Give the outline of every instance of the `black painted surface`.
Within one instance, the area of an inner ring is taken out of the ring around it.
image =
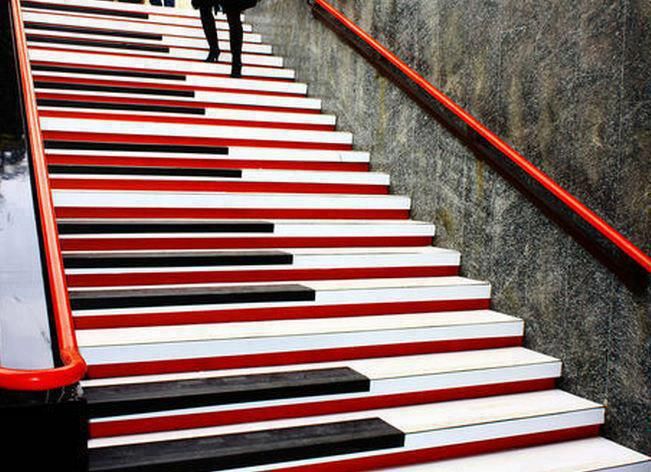
[[[196,287],[141,289],[111,290],[70,291],[70,300],[72,308],[76,310],[168,306],[183,305],[253,303],[301,301],[315,301],[315,291],[308,287],[297,284],[286,284],[288,285]]]
[[[148,267],[191,267],[224,266],[249,266],[288,265],[293,263],[293,254],[277,251],[262,251],[236,252],[219,252],[147,253],[82,253],[71,255],[64,255],[64,264],[66,268],[125,268]]]
[[[45,106],[65,108],[75,108],[98,109],[113,110],[136,111],[174,113],[182,114],[201,115],[205,115],[205,108],[180,107],[157,105],[148,105],[120,103],[85,102],[51,99],[37,99],[37,106]]]
[[[130,87],[122,86],[113,86],[71,83],[48,82],[44,79],[35,81],[34,85],[36,89],[72,90],[104,92],[149,95],[170,96],[192,98],[195,96],[194,91],[182,90],[176,90],[149,88]]]
[[[68,66],[58,66],[33,63],[31,67],[33,71],[44,71],[85,74],[105,76],[110,75],[143,78],[186,81],[186,76],[182,74],[150,72],[102,68],[92,68]]]
[[[84,388],[85,396],[88,402],[91,417],[126,415],[146,412],[206,406],[299,397],[359,392],[368,392],[371,380],[349,368],[334,368],[314,370],[224,377],[103,387]]]
[[[27,404],[22,400],[34,392],[10,392],[21,397],[20,403],[0,405],[0,415],[3,432],[1,451],[2,470],[31,471],[46,471],[86,472],[88,468],[87,460],[88,416],[87,407],[84,400],[77,399],[57,401],[62,394],[60,391],[38,392],[47,395],[45,401],[32,401]],[[4,393],[0,390],[0,399]]]
[[[111,221],[84,222],[70,221],[59,221],[58,226],[60,234],[94,234],[117,233],[123,234],[134,233],[267,233],[274,233],[274,223],[259,221],[248,221],[244,222],[230,221],[209,222],[197,221],[178,222],[174,221],[156,221],[156,222],[132,220],[115,222]]]
[[[80,165],[49,165],[48,167],[50,174],[65,174],[124,175],[161,176],[213,177],[232,178],[242,178],[242,171],[237,169],[184,168],[156,167],[127,167]]]
[[[321,425],[317,425],[193,439],[90,450],[90,471],[150,472],[157,471],[191,471],[195,472],[230,469],[271,463],[390,448],[404,446],[404,433],[378,418],[368,419]]]
[[[209,154],[228,155],[228,148],[224,147],[206,146],[172,145],[148,144],[119,143],[109,142],[64,141],[54,140],[44,140],[44,147],[47,149],[85,150],[127,151],[152,153],[161,152],[168,153],[166,152],[205,154]]]
[[[97,8],[71,5],[57,4],[26,1],[21,2],[22,7],[46,10],[83,13],[98,15],[115,16],[127,18],[148,19],[149,15],[147,13],[122,11],[105,8]]]
[[[40,23],[28,21],[24,23],[26,29],[32,29],[48,31],[59,31],[84,34],[90,34],[102,36],[115,36],[129,38],[162,41],[162,35],[142,32],[124,31],[106,29],[81,26],[76,26]]]
[[[44,36],[36,34],[27,34],[27,40],[32,43],[62,44],[94,47],[103,48],[108,48],[139,51],[168,53],[170,49],[166,46],[141,44],[137,44],[125,42],[113,41],[105,41],[93,39],[87,39],[69,38]]]

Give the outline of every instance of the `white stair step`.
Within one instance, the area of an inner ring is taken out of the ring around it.
[[[36,24],[33,22],[26,24],[25,33],[45,34],[52,36],[87,38],[100,39],[109,37],[100,31],[93,30],[100,30],[113,31],[117,33],[123,33],[127,36],[122,36],[119,34],[111,35],[112,38],[117,38],[140,44],[165,44],[165,42],[157,39],[145,38],[136,38],[129,36],[129,32],[137,32],[125,30],[130,26],[125,26],[125,22],[113,29],[92,27],[87,25],[84,32],[76,31],[67,31],[64,29],[45,29],[40,27],[43,23]],[[52,11],[50,15],[58,15],[62,21],[54,26],[82,26],[69,20],[78,18],[87,19],[112,19],[108,16],[85,13],[75,17]],[[197,16],[192,18],[187,24],[175,23],[169,23],[164,26],[170,26],[174,25],[195,27],[195,20],[199,20],[199,27],[201,27],[201,22]],[[228,30],[228,22],[216,19],[215,24],[218,30]],[[251,33],[253,29],[250,24],[243,23],[242,28],[245,33]],[[37,8],[25,8],[26,12],[37,12],[46,13],[46,10],[42,10]],[[141,22],[147,24],[151,24],[152,22],[136,19],[135,24]],[[202,44],[198,40],[196,44],[206,45],[205,38]],[[175,45],[173,41],[168,45]],[[193,47],[195,43],[188,43]],[[161,36],[160,33],[151,33]]]
[[[98,448],[132,444],[140,444],[188,438],[196,438],[255,431],[260,431],[308,425],[323,424],[367,418],[380,418],[406,434],[405,447],[351,455],[337,456],[332,459],[366,456],[476,442],[490,439],[511,437],[527,434],[603,424],[603,406],[557,390],[546,391],[440,403],[313,417],[207,428],[96,439],[89,441],[89,448]],[[279,464],[267,466],[257,466],[254,470],[274,470]],[[320,463],[328,460],[322,458],[314,461],[304,461],[298,464]]]
[[[416,252],[427,255],[432,254],[452,263],[460,260],[460,254],[456,251],[437,247],[425,246],[423,247],[350,247],[322,248],[318,247],[312,248],[286,248],[280,249],[284,252],[299,256],[331,256],[335,257],[340,255],[409,254]],[[129,254],[173,255],[196,254],[210,254],[217,251],[214,250],[158,250],[154,251],[144,250],[138,251],[129,251]],[[65,255],[75,255],[90,254],[105,255],[123,253],[119,251],[106,250],[108,251],[61,251]],[[231,252],[240,253],[259,253],[261,249],[221,249],[216,252],[222,253],[227,253]],[[79,221],[65,218],[61,218],[56,221]],[[99,220],[78,220],[87,222]],[[267,250],[275,250],[272,246]]]
[[[300,237],[395,237],[420,236],[434,237],[435,233],[435,226],[431,224],[418,222],[406,223],[377,223],[372,220],[361,223],[331,223],[323,219],[319,224],[290,221],[274,224],[274,233],[244,233],[234,232],[230,233],[216,232],[197,233],[171,232],[161,232],[151,233],[146,231],[146,226],[141,232],[125,233],[109,233],[63,234],[59,238],[66,240],[91,238],[96,239],[158,239],[183,237],[192,239],[211,238],[255,238],[264,237],[269,239],[269,247],[273,248],[273,238]],[[101,220],[106,223],[132,223],[137,227],[138,220]],[[80,223],[89,220],[73,220]],[[157,223],[156,219],[148,222]]]
[[[160,57],[166,59],[187,59],[201,61],[205,60],[207,47],[205,51],[179,47],[169,47],[169,52],[146,51],[133,49],[125,49],[120,47],[96,46],[71,44],[57,43],[40,41],[33,33],[32,36],[28,41],[28,47],[37,46],[44,47],[46,46],[67,51],[75,51],[109,53],[118,54],[126,56],[135,56],[137,61],[143,56]],[[242,61],[245,66],[260,66],[278,68],[283,68],[283,58],[277,56],[250,54],[246,52],[242,54]],[[231,53],[224,50],[219,58],[221,62],[232,62],[232,57]]]
[[[98,157],[162,158],[190,159],[243,160],[313,162],[369,163],[370,154],[366,152],[354,151],[339,151],[317,150],[262,148],[233,146],[228,148],[228,155],[219,154],[215,155],[206,154],[199,155],[191,153],[162,152],[154,151],[150,152],[132,151],[86,150],[48,149],[46,154],[53,155],[68,155]]]
[[[390,182],[388,174],[369,172],[340,172],[318,171],[294,171],[242,169],[241,177],[219,177],[187,176],[139,175],[136,167],[127,169],[121,174],[101,174],[101,168],[97,168],[97,173],[79,174],[73,174],[50,172],[50,178],[67,179],[105,179],[128,180],[167,180],[190,181],[212,181],[274,183],[310,183],[389,186]]]
[[[518,335],[522,332],[522,321],[514,317],[490,310],[475,310],[471,311],[428,313],[397,315],[387,315],[372,317],[359,317],[332,319],[282,320],[260,322],[224,323],[179,326],[82,330],[77,333],[79,347],[86,348],[109,346],[142,345],[166,343],[184,343],[194,341],[226,341],[240,339],[258,339],[288,337],[340,335],[333,342],[342,342],[346,334],[357,333],[382,333],[395,330],[406,331],[424,328],[441,328],[443,336],[458,335],[452,327],[462,328],[467,327],[467,334],[480,334],[482,326],[497,328],[496,332]],[[241,352],[250,352],[250,346],[241,345],[232,347]],[[279,345],[279,349],[290,347]],[[198,353],[191,351],[191,356]]]
[[[207,108],[204,115],[191,115],[190,118],[247,121],[261,125],[267,123],[290,123],[300,125],[311,125],[334,126],[337,118],[332,115],[283,112],[272,112],[256,110],[254,114],[249,110],[243,110],[223,108]],[[43,112],[54,111],[66,113],[76,113],[97,114],[109,119],[116,115],[126,115],[142,117],[156,117],[160,116],[167,117],[180,116],[176,112],[160,112],[117,110],[94,108],[78,108],[43,106],[38,106],[39,111]],[[181,114],[184,118],[189,115]]]
[[[104,0],[57,0],[55,4],[64,5],[71,5],[87,7],[102,8],[130,12],[158,14],[167,18],[171,17],[186,18],[194,18],[198,15],[196,10],[178,5],[174,8],[152,5],[147,3],[141,4],[134,4],[126,2],[114,2],[109,4]],[[36,3],[52,4],[52,0],[32,0]],[[216,15],[217,19],[225,20],[225,15],[221,12]]]
[[[312,281],[300,284],[316,291],[316,299],[312,302],[285,302],[272,304],[279,308],[302,307],[347,304],[388,303],[418,301],[485,300],[490,298],[491,288],[489,284],[460,277],[441,277],[386,279],[370,279],[338,281]],[[208,310],[216,312],[235,309],[260,308],[260,303],[237,303],[239,304],[201,305],[189,305],[165,307],[73,310],[74,316],[106,316],[126,314],[174,314],[180,311],[187,313]],[[200,284],[193,287],[226,287],[234,284]],[[247,283],[246,286],[271,285],[268,283]],[[94,289],[75,288],[70,291],[85,291]],[[274,282],[273,285],[291,284],[291,282]],[[178,287],[178,285],[157,287]]]
[[[104,417],[93,419],[92,423],[96,424],[117,421],[143,420],[181,415],[197,415],[211,413],[241,411],[244,418],[247,410],[278,407],[299,404],[305,405],[359,398],[367,398],[372,401],[373,397],[407,394],[414,392],[426,392],[546,379],[557,379],[561,372],[561,363],[557,359],[517,347],[496,349],[357,360],[311,364],[299,364],[288,366],[160,375],[86,380],[81,383],[83,387],[113,386],[206,379],[233,376],[245,376],[293,371],[304,371],[346,367],[367,377],[370,381],[370,389],[366,392],[322,395],[318,396],[247,402],[243,404],[226,404],[124,415],[117,417]],[[301,416],[316,416],[307,412]]]
[[[296,130],[280,130],[269,128],[184,124],[176,124],[172,126],[168,123],[161,123],[142,121],[134,122],[102,119],[60,118],[40,117],[42,131],[56,131],[86,133],[103,133],[128,135],[169,136],[178,137],[213,138],[272,141],[306,143],[318,143],[352,145],[352,134],[347,132]],[[252,102],[258,102],[257,97],[252,100],[248,100],[250,96],[243,99]],[[197,96],[204,93],[198,91]],[[285,98],[283,97],[267,97],[271,98]]]
[[[297,371],[346,367],[350,368],[373,380],[397,380],[407,377],[442,375],[500,368],[543,364],[547,364],[560,368],[560,360],[522,347],[503,348],[404,356],[291,365],[291,369]],[[102,379],[86,379],[81,381],[82,387],[93,387],[176,381],[180,380],[205,379],[228,376],[253,375],[288,371],[288,366],[273,366],[252,368],[189,372],[169,374],[117,377]]]
[[[175,35],[200,38],[205,37],[197,14],[196,20],[184,21],[175,20],[170,17],[153,16],[149,19],[127,18],[89,13],[76,12],[67,14],[63,12],[52,11],[36,8],[23,8],[24,21],[29,21],[52,24],[73,25],[77,26],[81,24],[88,27],[110,29],[120,31],[137,31],[158,34]],[[218,18],[216,22],[219,40],[229,40],[228,23]],[[244,41],[254,43],[261,43],[261,35],[244,31]],[[247,26],[247,30],[251,29]]]
[[[585,439],[541,446],[518,449],[508,451],[418,465],[383,469],[388,472],[505,472],[649,472],[651,468],[651,459],[648,457],[603,438]]]
[[[164,273],[180,273],[203,272],[207,271],[216,272],[246,271],[268,269],[276,271],[304,269],[339,268],[390,267],[450,266],[455,266],[459,264],[459,254],[452,251],[437,253],[428,251],[398,252],[391,253],[390,248],[385,248],[386,252],[352,253],[298,254],[292,251],[281,251],[293,255],[293,260],[291,264],[285,265],[275,264],[271,266],[257,265],[217,266],[149,267],[109,268],[96,267],[91,269],[83,268],[66,269],[66,275],[113,274]]]
[[[319,111],[322,103],[320,99],[310,98],[298,96],[294,97],[284,96],[262,95],[251,93],[204,91],[200,90],[195,92],[193,97],[184,97],[143,93],[143,94],[106,91],[67,90],[52,88],[40,84],[36,88],[37,93],[54,93],[61,96],[115,97],[153,100],[164,106],[168,102],[176,103],[180,101],[185,103],[200,102],[218,105],[245,105],[263,107],[272,107],[294,109],[299,109]],[[133,127],[133,123],[115,121],[113,122],[104,122],[98,127],[106,129],[117,123],[122,123],[119,129]],[[341,133],[347,137],[345,144],[352,144],[352,135],[348,133]],[[180,127],[191,126],[179,124],[173,127],[166,124],[170,132]],[[92,123],[86,123],[86,128],[93,128]],[[42,118],[40,121],[49,120],[48,118]],[[71,98],[72,102],[79,99]],[[96,122],[94,128],[99,126]],[[279,132],[274,129],[275,134]],[[284,130],[283,134],[289,130]]]
[[[59,72],[35,70],[33,76],[35,80],[44,79],[51,77],[76,79],[109,80],[139,84],[145,83],[152,84],[177,85],[222,88],[236,90],[287,93],[299,95],[305,95],[307,91],[307,85],[302,83],[279,81],[273,81],[250,79],[235,79],[228,77],[185,75],[185,80],[174,80],[154,78],[132,77],[123,76],[118,73],[113,73],[109,70],[100,74],[87,74],[75,72]],[[314,115],[317,117],[322,116],[329,117],[333,115]],[[300,114],[292,112],[291,116]],[[256,118],[249,115],[250,120]],[[209,112],[206,117],[211,117]],[[251,115],[250,111],[246,112]]]
[[[206,63],[201,61],[179,60],[163,58],[149,57],[138,58],[137,61],[127,55],[113,54],[99,54],[95,52],[73,51],[61,51],[46,47],[32,46],[28,50],[30,61],[57,62],[67,64],[102,66],[109,64],[115,67],[133,68],[157,71],[172,71],[180,73],[192,73],[221,74],[226,75],[230,74],[231,66],[226,64]],[[262,77],[284,79],[294,79],[295,74],[294,70],[277,68],[244,66],[242,72],[245,77]]]
[[[53,194],[55,207],[92,207],[131,208],[278,208],[304,209],[308,208],[349,209],[384,209],[409,210],[411,200],[407,197],[389,195],[376,196],[372,195],[355,196],[343,195],[330,195],[326,196],[306,194],[262,194],[159,192],[146,192],[55,190]]]
[[[210,49],[205,38],[198,38],[164,35],[159,31],[147,32],[135,27],[127,28],[123,23],[112,28],[95,27],[89,24],[80,25],[77,21],[70,21],[70,17],[60,16],[61,22],[50,21],[46,22],[40,21],[28,22],[25,26],[25,33],[30,34],[66,38],[72,38],[127,42],[132,44],[154,46],[163,46],[206,50]],[[243,53],[270,55],[273,49],[271,45],[258,43],[243,42]],[[226,40],[220,40],[220,50],[225,51],[230,51],[230,43]],[[132,33],[144,33],[158,36],[162,39],[156,39],[145,37],[134,37]],[[83,27],[85,32],[65,30],[69,27]],[[228,25],[217,22],[217,28],[228,30]],[[109,31],[115,34],[104,34],[103,31]]]

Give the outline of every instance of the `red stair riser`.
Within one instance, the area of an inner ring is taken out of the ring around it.
[[[238,94],[291,97],[304,97],[305,93],[297,93],[273,91],[243,89],[223,87],[209,87],[201,86],[164,83],[144,82],[127,81],[116,79],[106,80],[85,78],[69,76],[62,77],[47,75],[41,75],[38,71],[33,74],[34,80],[39,82],[58,83],[66,83],[97,85],[103,85],[115,87],[119,86],[132,87],[137,86],[138,88],[189,91],[221,92]],[[43,111],[39,114],[43,117]]]
[[[175,136],[140,135],[124,134],[96,133],[57,131],[42,131],[43,140],[83,142],[145,144],[182,145],[192,146],[225,147],[241,146],[246,147],[273,148],[307,149],[352,151],[352,144],[324,143],[243,139],[211,138],[199,138]]]
[[[399,394],[295,404],[270,407],[249,408],[245,410],[190,414],[181,414],[132,420],[116,420],[90,424],[90,437],[96,438],[210,427],[256,422],[353,412],[439,402],[528,392],[553,389],[557,383],[555,378],[525,381],[415,392]]]
[[[116,377],[212,370],[285,365],[337,361],[351,359],[403,356],[421,354],[521,346],[523,336],[484,338],[383,345],[363,346],[344,348],[243,355],[189,359],[96,365],[88,366],[87,379]]]
[[[164,100],[148,98],[134,97],[104,96],[96,95],[92,96],[80,94],[67,94],[39,91],[37,89],[36,94],[37,99],[46,99],[76,101],[91,101],[97,103],[112,103],[135,104],[177,107],[202,108],[228,109],[279,112],[288,113],[311,114],[321,114],[321,110],[316,109],[312,109],[250,105],[224,104],[208,102],[176,100]]]
[[[196,168],[225,169],[242,169],[246,168],[253,169],[302,170],[339,171],[356,172],[369,172],[369,165],[365,163],[290,161],[278,161],[231,159],[210,159],[190,158],[186,159],[174,158],[159,158],[155,157],[149,158],[76,155],[51,154],[46,156],[49,164],[70,165],[97,165],[113,167],[129,166],[134,167]]]
[[[260,193],[295,193],[318,194],[347,194],[370,195],[385,195],[389,193],[388,187],[380,185],[312,183],[288,183],[232,181],[214,181],[204,180],[200,181],[164,180],[126,180],[110,179],[54,178],[49,179],[52,189],[95,190],[155,191],[221,192]]]
[[[323,125],[292,123],[287,123],[255,121],[229,120],[206,118],[197,118],[178,116],[167,116],[139,115],[135,112],[131,114],[113,113],[108,113],[77,112],[66,110],[62,111],[56,110],[41,110],[38,114],[42,117],[77,118],[103,120],[115,120],[135,122],[149,122],[183,124],[196,124],[201,125],[224,126],[275,129],[305,130],[316,131],[335,131],[335,125]]]
[[[115,316],[108,315],[94,316],[81,316],[75,317],[75,329],[95,329],[158,326],[166,326],[211,323],[324,318],[363,316],[395,315],[399,314],[456,311],[490,309],[490,299],[475,299],[473,300],[455,300],[379,303],[351,304],[312,306],[307,310],[305,306],[299,306],[220,310],[211,310],[192,312],[182,312],[159,314],[154,313],[144,314],[127,314]]]
[[[475,442],[381,455],[302,466],[275,469],[275,472],[331,472],[335,470],[339,472],[353,472],[372,471],[392,467],[397,467],[482,454],[518,448],[522,448],[554,443],[577,440],[597,436],[600,432],[600,424],[588,426],[551,431]]]
[[[210,238],[158,238],[154,237],[150,238],[131,239],[127,238],[104,239],[91,237],[80,239],[61,239],[61,248],[66,251],[103,250],[148,250],[199,249],[256,249],[273,247],[278,248],[345,247],[411,247],[432,245],[432,236],[380,237],[261,237],[240,238],[234,237]]]
[[[409,210],[361,210],[321,209],[231,209],[157,208],[107,208],[85,207],[60,207],[55,209],[56,217],[61,218],[92,218],[96,219],[111,218],[158,219],[270,219],[329,219],[342,220],[347,219],[380,220],[387,219],[404,220],[409,218]],[[430,238],[428,244],[432,243]]]
[[[422,267],[395,267],[310,269],[225,271],[177,272],[162,272],[84,275],[70,275],[66,276],[69,287],[93,287],[186,284],[277,281],[320,280],[333,280],[377,278],[454,276],[458,274],[459,266],[424,266]]]

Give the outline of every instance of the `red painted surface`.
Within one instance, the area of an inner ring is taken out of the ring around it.
[[[91,133],[72,131],[42,131],[44,141],[50,140],[80,142],[118,143],[141,144],[184,145],[190,146],[223,147],[241,146],[248,147],[271,148],[308,149],[352,151],[352,144],[323,143],[315,142],[303,142],[249,139],[210,138],[202,137],[164,136],[109,133]]]
[[[82,207],[57,207],[56,212],[57,218],[92,218],[103,219],[107,218],[146,219],[250,219],[262,218],[267,219],[332,219],[349,220],[353,219],[380,220],[409,219],[409,210],[351,210],[329,209],[275,209],[271,208],[245,209],[229,209],[211,208],[207,209],[185,208],[110,208]]]
[[[199,108],[230,109],[260,111],[270,111],[296,113],[320,114],[321,110],[284,107],[276,107],[259,105],[248,105],[224,104],[209,102],[204,102],[193,100],[164,100],[148,98],[92,95],[88,95],[69,93],[63,93],[47,92],[42,90],[35,93],[38,99],[51,99],[73,101],[78,101],[92,103],[114,103],[137,104],[160,106]]]
[[[188,359],[181,359],[96,365],[89,365],[87,378],[103,378],[196,371],[284,365],[337,361],[341,360],[400,356],[433,353],[497,348],[518,346],[522,344],[522,336],[503,337],[438,341],[385,345],[359,346],[343,348],[285,352]]]
[[[54,83],[75,84],[95,85],[117,87],[135,87],[145,89],[170,90],[181,91],[196,91],[217,92],[234,93],[248,95],[279,96],[287,97],[302,98],[305,94],[296,93],[258,90],[252,90],[235,88],[219,87],[207,87],[195,85],[184,85],[185,82],[174,83],[148,82],[141,82],[121,80],[116,78],[110,80],[90,78],[85,78],[69,76],[62,77],[45,75],[37,71],[33,75],[34,80],[40,82]]]
[[[126,112],[108,110],[95,112],[78,112],[66,110],[40,110],[40,117],[73,118],[103,120],[118,120],[128,122],[168,123],[219,126],[246,127],[254,128],[273,129],[307,130],[314,131],[335,131],[335,125],[323,125],[296,123],[285,123],[266,121],[252,121],[180,116],[181,115],[169,116],[141,115],[136,112],[124,113]]]
[[[62,239],[61,244],[62,250],[69,251],[96,250],[130,250],[185,249],[239,249],[270,248],[343,247],[386,247],[423,246],[431,245],[432,237],[420,236],[406,237],[248,237],[182,238],[141,238],[137,239],[123,238],[104,238],[92,237],[76,239]]]
[[[90,423],[90,437],[95,438],[209,427],[325,415],[422,404],[528,392],[555,388],[556,378],[523,381],[453,388],[376,396],[367,396],[355,398],[314,402],[297,402],[292,404],[267,407],[244,408],[232,411],[186,414],[172,414],[168,416],[127,420],[117,420]]]
[[[313,1],[335,18],[345,27],[377,52],[423,90],[462,120],[532,178],[539,183],[574,212],[628,255],[648,272],[651,272],[651,258],[576,198],[504,141],[492,132],[469,113],[415,71],[366,32],[335,8],[327,0],[315,0]]]
[[[265,269],[232,271],[162,272],[84,275],[68,275],[67,280],[69,287],[133,286],[143,285],[190,284],[215,283],[250,282],[316,280],[337,280],[370,278],[451,276],[458,275],[459,267],[455,266],[433,266],[415,267],[402,267],[341,268],[294,269],[284,270]]]
[[[75,325],[76,329],[91,329],[182,325],[228,322],[242,322],[299,319],[329,318],[361,316],[374,316],[437,312],[490,309],[490,299],[456,300],[401,302],[325,305],[311,305],[308,310],[303,306],[296,306],[215,310],[136,314],[106,315],[92,316],[94,315],[75,316]]]
[[[275,469],[276,472],[352,472],[371,471],[391,467],[398,467],[488,453],[502,451],[510,449],[530,447],[546,444],[575,440],[592,437],[599,435],[601,425],[592,425],[581,427],[571,428],[503,438],[424,449],[386,454],[375,455],[362,458],[325,462],[318,464]]]
[[[51,304],[51,314],[56,331],[61,367],[41,370],[18,370],[0,367],[0,389],[24,391],[42,391],[54,389],[74,384],[82,378],[86,369],[85,361],[79,354],[68,297],[61,252],[59,246],[57,226],[54,215],[54,207],[49,186],[47,168],[45,161],[29,63],[26,41],[19,0],[11,0],[11,9],[15,48],[22,93],[22,101],[26,118],[29,148],[33,172],[33,182],[40,224],[42,251],[47,272],[49,293]]]
[[[120,180],[108,176],[102,179],[68,178],[51,177],[50,184],[53,189],[96,190],[155,191],[221,192],[258,193],[335,194],[364,195],[385,195],[389,193],[388,186],[379,185],[320,183],[255,182],[239,181],[199,180],[194,181],[180,180],[156,180],[156,176],[147,176],[147,180]]]
[[[369,170],[369,163],[343,162],[331,162],[276,160],[234,159],[225,158],[221,159],[183,158],[149,157],[127,157],[92,155],[77,155],[51,154],[46,156],[48,164],[77,165],[97,165],[113,167],[146,167],[189,168],[228,169],[272,169],[305,170],[341,171],[358,172],[365,172]]]

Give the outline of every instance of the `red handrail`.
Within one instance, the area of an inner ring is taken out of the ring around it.
[[[479,121],[410,67],[342,13],[324,0],[313,1],[326,11],[422,88],[431,96],[462,120],[511,160],[515,164],[549,191],[604,236],[629,256],[648,272],[651,272],[651,258],[624,236],[607,223],[595,213],[515,150],[483,125]]]
[[[34,92],[23,22],[20,7],[20,0],[11,0],[12,19],[17,62],[19,68],[24,108],[34,179],[34,184],[41,226],[44,257],[47,265],[52,313],[55,324],[62,367],[39,370],[24,370],[0,368],[0,389],[30,391],[44,391],[71,385],[79,381],[86,372],[86,364],[79,352],[75,335],[68,296],[51,191],[49,184],[47,168],[44,156],[43,145]]]

